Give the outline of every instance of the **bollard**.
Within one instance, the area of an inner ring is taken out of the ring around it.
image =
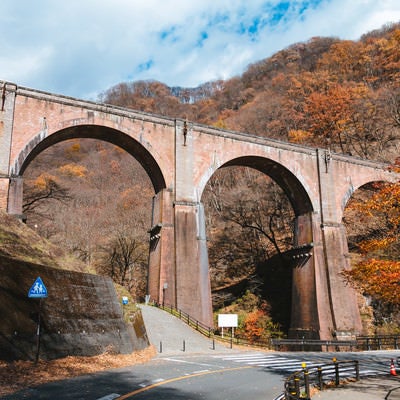
[[[318,381],[319,389],[322,390],[323,390],[323,383],[322,372],[322,368],[320,367],[318,367]]]
[[[213,339],[212,342],[212,350],[215,350],[215,339]]]
[[[337,362],[337,359],[335,358],[333,358],[334,365],[335,371],[335,386],[339,386],[340,382],[339,375],[339,366]]]
[[[160,341],[160,343],[159,352],[162,353],[162,341]]]
[[[294,379],[295,390],[295,394],[298,398],[300,395],[300,380],[299,376],[296,375]]]
[[[360,380],[359,365],[359,361],[357,360],[356,359],[355,364],[356,380],[358,381]]]
[[[183,346],[182,351],[185,352],[185,340],[183,340]]]
[[[308,400],[310,399],[310,393],[309,376],[309,372],[307,368],[306,367],[306,363],[302,363],[302,365],[304,376],[304,383],[306,398]]]
[[[289,381],[288,390],[289,393],[291,397],[292,395],[293,397],[298,395],[295,383],[296,382],[292,381],[290,383]]]

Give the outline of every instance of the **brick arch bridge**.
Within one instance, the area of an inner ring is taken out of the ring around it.
[[[204,215],[201,198],[205,185],[217,169],[232,166],[248,166],[268,175],[278,183],[289,197],[296,216],[293,257],[302,260],[293,270],[291,334],[328,340],[333,335],[360,331],[361,325],[355,294],[341,279],[340,271],[349,267],[349,262],[346,233],[342,221],[343,210],[352,193],[361,186],[372,181],[395,181],[398,177],[381,164],[328,152],[324,150],[305,147],[240,133],[222,130],[107,105],[52,94],[17,86],[11,83],[0,82],[0,209],[22,218],[23,172],[31,161],[44,149],[58,142],[72,138],[94,138],[114,143],[127,151],[141,163],[151,179],[154,189],[153,207],[150,236],[149,277],[148,288],[152,299],[176,306],[212,327],[212,309]]]

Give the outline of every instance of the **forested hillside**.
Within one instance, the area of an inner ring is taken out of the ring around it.
[[[324,148],[360,157],[396,163],[400,141],[400,24],[394,24],[366,34],[357,41],[347,41],[334,38],[311,38],[307,43],[298,43],[250,66],[242,75],[225,81],[208,82],[196,88],[173,88],[156,81],[124,82],[104,91],[99,100],[116,105],[286,141]],[[28,224],[36,229],[38,233],[59,244],[86,263],[89,270],[108,275],[127,288],[140,300],[145,296],[146,269],[152,188],[148,178],[139,164],[123,151],[107,143],[89,140],[72,140],[49,148],[34,160],[25,173],[25,212]],[[290,302],[290,267],[282,255],[292,244],[294,213],[281,189],[268,177],[247,168],[229,168],[214,174],[201,197],[206,209],[210,264],[215,308],[227,307],[240,313],[241,329],[249,335],[259,336],[288,329]],[[353,269],[375,256],[390,263],[391,283],[397,297],[388,299],[362,285],[355,275],[347,278],[369,297],[375,310],[374,329],[397,329],[400,292],[396,279],[400,279],[398,235],[399,220],[387,218],[387,208],[362,208],[374,195],[388,191],[387,187],[376,185],[357,192],[346,210],[344,219],[349,233],[349,247],[356,254]],[[400,206],[394,200],[389,214],[398,215]],[[366,224],[354,224],[361,219]],[[388,192],[397,193],[392,186]],[[375,204],[384,204],[375,199]]]
[[[286,141],[297,142],[313,146],[328,147],[333,151],[382,160],[392,160],[396,157],[398,133],[400,122],[399,98],[400,64],[399,48],[400,36],[400,24],[394,24],[364,35],[359,41],[348,41],[331,38],[313,38],[305,43],[298,43],[250,66],[241,76],[225,81],[209,82],[195,89],[171,88],[160,82],[150,81],[122,83],[105,91],[101,98],[104,102],[184,119]]]

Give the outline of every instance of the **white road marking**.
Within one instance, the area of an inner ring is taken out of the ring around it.
[[[166,360],[181,363],[196,365],[206,367],[211,367],[216,368],[214,367],[221,368],[225,368],[223,367],[218,367],[214,365],[205,363],[192,362],[178,359],[170,358],[164,358],[164,360]]]
[[[96,400],[112,400],[117,398],[121,396],[120,395],[115,393],[111,393],[113,394],[110,394],[106,396],[102,397]]]

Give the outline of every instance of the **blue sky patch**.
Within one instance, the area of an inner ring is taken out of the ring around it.
[[[162,42],[163,41],[167,41],[171,43],[173,43],[177,42],[179,38],[179,34],[177,33],[178,29],[179,28],[175,25],[170,27],[168,28],[170,29],[166,29],[160,32],[159,36]]]
[[[157,80],[172,86],[195,87],[206,82],[228,78],[243,73],[248,65],[270,56],[276,52],[298,42],[306,41],[315,36],[327,37],[332,36],[348,40],[357,40],[364,34],[380,28],[391,22],[400,21],[400,0],[390,0],[245,0],[225,1],[211,0],[171,2],[163,0],[144,1],[140,0],[121,1],[121,7],[115,7],[109,2],[99,2],[92,8],[93,0],[69,1],[40,0],[41,7],[31,0],[0,0],[0,34],[2,49],[0,56],[1,79],[11,81],[19,85],[71,96],[96,100],[98,94],[129,77],[136,80]],[[171,10],[171,3],[182,5]]]
[[[154,65],[154,60],[150,59],[144,62],[139,64],[137,68],[136,67],[137,72],[142,72],[150,70]]]
[[[200,34],[200,38],[198,40],[196,44],[196,47],[203,47],[204,43],[208,38],[209,36],[207,32],[206,31],[202,31]]]

